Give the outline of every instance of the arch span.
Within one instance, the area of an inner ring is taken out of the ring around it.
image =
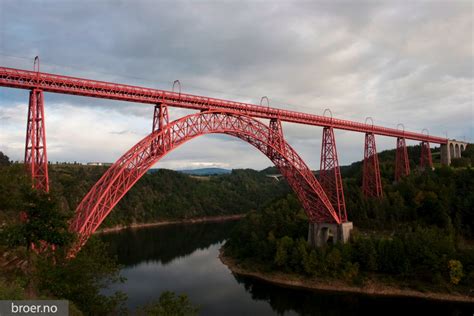
[[[202,135],[214,133],[221,133],[237,137],[251,144],[267,156],[279,169],[297,195],[311,222],[330,222],[341,223],[341,219],[335,211],[323,189],[309,168],[297,153],[284,139],[280,129],[270,128],[261,122],[251,117],[230,111],[219,111],[213,110],[190,115],[174,121],[145,137],[129,150],[113,164],[92,188],[77,207],[75,216],[70,226],[71,230],[79,234],[79,241],[73,252],[79,250],[121,199],[136,182],[158,161],[168,153],[191,139]]]

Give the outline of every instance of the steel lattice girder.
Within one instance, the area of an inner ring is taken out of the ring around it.
[[[80,240],[72,252],[78,251],[125,194],[152,166],[170,151],[190,140],[201,135],[212,133],[223,133],[237,137],[249,143],[266,155],[271,152],[270,159],[279,169],[299,198],[311,222],[329,222],[342,223],[323,189],[312,172],[301,158],[289,144],[282,137],[282,133],[278,134],[261,122],[252,118],[235,112],[225,111],[207,111],[186,116],[171,123],[152,133],[140,141],[115,162],[87,194],[77,208],[75,217],[71,223],[70,229],[80,234]],[[170,143],[163,142],[163,135],[169,131]],[[157,147],[151,151],[152,144]]]
[[[407,150],[405,138],[399,137],[397,139],[396,155],[395,168],[395,181],[399,181],[401,178],[410,174],[410,168]]]
[[[364,158],[363,167],[363,185],[362,189],[365,196],[368,197],[382,197],[383,192],[382,187],[380,173],[378,158],[376,147],[375,136],[373,133],[366,133],[365,138]]]
[[[293,111],[284,110],[247,103],[238,102],[174,92],[134,86],[52,74],[4,67],[0,67],[0,86],[24,89],[32,89],[37,88],[47,92],[76,95],[125,101],[153,104],[165,103],[169,106],[200,110],[216,109],[233,111],[250,116],[269,119],[278,118],[282,121],[326,127],[330,126],[334,128],[366,133],[370,132],[375,134],[393,137],[402,137],[409,139],[441,144],[447,144],[447,139],[428,135],[361,123],[357,122]]]
[[[28,113],[27,124],[25,147],[25,164],[31,176],[32,182],[32,187],[35,189],[49,192],[48,162],[46,144],[46,136],[44,116],[44,100],[43,91],[34,88],[30,93]]]
[[[334,131],[332,127],[324,127],[323,132],[321,150],[320,170],[319,179],[321,185],[330,199],[333,206],[338,213],[339,216],[343,222],[347,222],[347,215],[343,189],[342,179],[339,165],[336,144],[334,135]]]
[[[430,146],[429,142],[427,142],[423,141],[422,143],[421,141],[421,153],[420,166],[423,168],[430,167],[428,168],[433,168],[432,156],[431,153]]]

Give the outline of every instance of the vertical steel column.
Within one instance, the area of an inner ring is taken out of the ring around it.
[[[32,187],[35,189],[49,192],[48,162],[46,144],[46,136],[44,116],[44,100],[43,91],[38,89],[33,89],[30,93],[26,134],[25,149],[25,158],[24,160],[32,179]]]
[[[154,112],[152,128],[152,133],[161,131],[167,124],[168,126],[169,120],[168,107],[163,103],[159,103],[154,108]],[[167,131],[158,139],[151,144],[151,152],[154,153],[154,151],[160,149],[164,152],[169,151],[171,144],[171,134]]]
[[[421,144],[421,155],[420,164],[421,168],[425,168],[428,167],[432,169],[433,167],[432,157],[431,153],[430,146],[429,142],[425,141],[422,141]]]
[[[272,118],[270,121],[269,126],[269,136],[268,134],[269,143],[280,149],[284,152],[284,143],[282,125],[280,120],[276,118]],[[272,147],[268,147],[267,152],[268,156],[271,157],[270,159],[275,156],[274,150]]]
[[[160,130],[169,123],[169,120],[168,109],[166,105],[162,103],[158,104],[154,107],[154,115],[153,119],[152,132],[158,131]]]
[[[343,188],[342,179],[338,162],[337,150],[336,145],[333,128],[331,127],[324,127],[323,132],[321,150],[320,173],[319,177],[321,185],[325,191],[333,206],[342,222],[347,222],[347,217]]]
[[[399,137],[398,136],[397,140],[395,168],[395,181],[399,182],[401,178],[410,174],[410,169],[407,151],[405,138]]]
[[[368,197],[373,197],[380,198],[382,195],[382,189],[380,173],[378,158],[376,149],[375,136],[373,133],[366,133],[365,138],[364,160],[363,165],[363,185],[362,189],[365,196]]]

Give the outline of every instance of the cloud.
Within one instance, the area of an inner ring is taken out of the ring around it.
[[[172,81],[179,79],[185,92],[259,104],[261,95],[267,95],[272,106],[322,115],[324,108],[330,108],[336,117],[362,121],[370,115],[377,124],[395,128],[400,121],[409,130],[419,131],[427,127],[431,134],[473,140],[473,97],[474,57],[472,2],[375,2],[371,1],[337,2],[290,1],[286,2],[251,1],[245,2],[126,1],[44,2],[2,1],[0,5],[0,65],[31,69],[33,56],[40,55],[44,71],[171,90]],[[51,160],[112,161],[150,130],[153,108],[147,105],[60,95],[46,94],[47,126]],[[210,136],[192,141],[163,160],[165,166],[191,166],[196,163],[227,164],[232,167],[265,167],[270,161],[246,145],[227,138]],[[22,155],[26,113],[19,111],[18,104],[22,104],[24,112],[27,94],[0,87],[0,148],[19,160]],[[284,130],[288,141],[314,169],[319,165],[321,128],[284,123]],[[363,135],[340,131],[336,133],[341,164],[362,157]],[[392,139],[378,137],[378,149],[393,148],[396,143]],[[172,119],[193,112],[180,109],[171,109]],[[24,59],[10,56],[31,57]]]

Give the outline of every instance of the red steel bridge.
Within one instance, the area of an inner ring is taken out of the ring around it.
[[[33,188],[49,192],[47,151],[44,109],[44,92],[84,96],[154,105],[154,112],[151,133],[135,145],[114,163],[91,189],[77,207],[75,216],[70,225],[71,230],[79,234],[80,240],[74,250],[78,251],[120,200],[137,181],[157,162],[169,152],[195,137],[213,133],[222,133],[236,137],[253,145],[271,160],[280,171],[296,194],[312,223],[347,223],[347,215],[334,133],[334,129],[365,133],[363,173],[363,191],[366,196],[378,198],[383,195],[376,146],[375,135],[387,136],[396,138],[396,180],[410,173],[406,144],[407,139],[421,142],[421,167],[433,168],[429,143],[448,144],[448,139],[404,130],[385,127],[364,123],[305,113],[272,108],[267,101],[266,106],[219,99],[182,93],[178,91],[168,91],[39,72],[39,58],[35,58],[34,71],[0,67],[0,86],[30,90],[26,135],[25,163],[31,176]],[[320,170],[318,179],[298,154],[285,140],[281,122],[288,122],[323,127]],[[168,118],[168,106],[197,110],[195,114],[188,115],[171,122]],[[270,120],[267,125],[260,119]]]

